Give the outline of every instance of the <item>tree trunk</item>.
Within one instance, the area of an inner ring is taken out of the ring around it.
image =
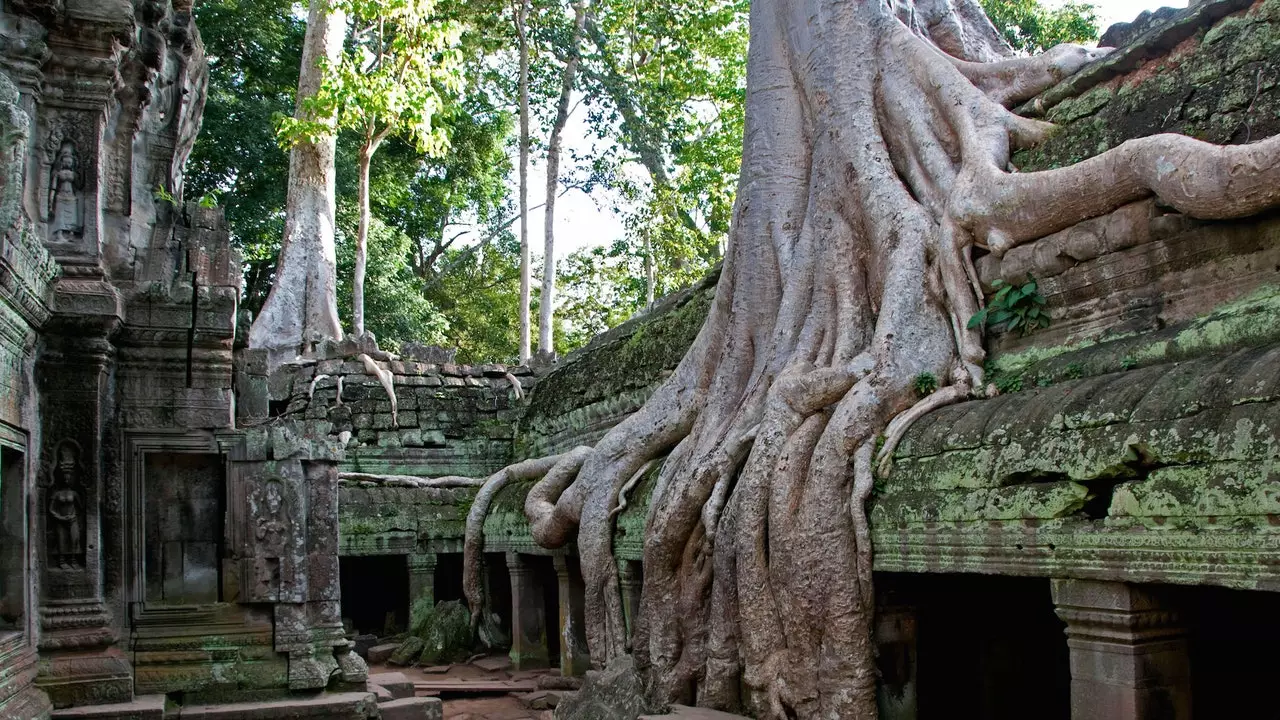
[[[358,157],[358,193],[359,215],[354,264],[352,290],[353,332],[357,337],[365,334],[364,289],[367,269],[368,235],[371,218],[370,195],[370,170],[372,157],[380,141],[371,128],[367,131],[365,141],[360,149]]]
[[[645,309],[651,308],[654,304],[656,293],[656,264],[653,252],[653,245],[649,229],[645,229],[643,236],[644,240],[644,267],[646,283]]]
[[[579,47],[586,17],[584,2],[574,2],[575,26],[570,49],[562,75],[561,90],[557,105],[557,110],[549,138],[546,174],[546,196],[544,204],[544,265],[540,303],[539,352],[550,355],[553,351],[553,308],[555,277],[554,238],[555,203],[557,198],[562,134],[569,115],[571,97],[576,78],[579,62]]]
[[[272,288],[249,333],[249,347],[268,349],[271,367],[296,356],[309,354],[321,339],[342,337],[336,302],[335,215],[335,192],[334,177],[335,135],[330,134],[314,142],[300,142],[291,149],[284,234]],[[341,54],[346,22],[343,12],[330,9],[327,0],[311,0],[302,56],[295,117],[305,118],[304,100],[315,95],[322,79],[321,61],[336,63]]]
[[[519,123],[520,127],[519,150],[519,197],[521,229],[520,234],[520,334],[519,359],[522,364],[527,363],[531,356],[530,275],[530,249],[528,237],[528,183],[529,129],[529,52],[526,26],[530,0],[517,0],[515,18],[519,49]]]
[[[1133,141],[1071,167],[1025,174],[1008,171],[1011,150],[1042,140],[1051,126],[1012,115],[1006,107],[1035,94],[1104,52],[1063,46],[1033,58],[1004,58],[1008,50],[973,0],[753,0],[751,12],[743,163],[725,264],[706,322],[682,362],[642,408],[609,431],[569,475],[559,462],[529,493],[525,509],[535,539],[548,548],[576,540],[586,585],[586,623],[592,662],[600,666],[630,651],[656,700],[743,710],[760,719],[876,717],[871,544],[865,509],[877,460],[886,461],[911,419],[932,408],[985,391],[981,330],[966,325],[982,304],[969,251],[977,245],[998,253],[1149,195],[1195,218],[1241,217],[1280,204],[1280,136],[1250,145],[1217,147],[1181,136],[1157,135]],[[649,502],[644,539],[644,580],[637,629],[628,643],[612,542],[616,512],[636,477],[655,459],[665,457]],[[911,381],[926,371],[943,381],[935,393],[917,401]]]

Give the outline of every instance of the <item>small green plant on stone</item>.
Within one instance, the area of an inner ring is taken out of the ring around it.
[[[1052,376],[1047,375],[1038,375],[1035,380],[1037,387],[1047,387],[1053,384]]]
[[[998,375],[992,381],[1000,393],[1018,392],[1022,390],[1023,386],[1022,376]]]
[[[177,201],[175,197],[162,185],[158,185],[153,192],[154,199],[161,202],[165,202],[171,205],[176,205]]]
[[[986,301],[986,306],[971,317],[967,326],[972,329],[986,323],[993,327],[1002,326],[1008,331],[1019,330],[1022,336],[1049,325],[1050,319],[1044,308],[1046,300],[1038,291],[1038,282],[1029,275],[1027,281],[1021,285],[1011,285],[1000,278],[991,283],[995,293]]]
[[[1120,367],[1124,370],[1129,370],[1137,366],[1137,359],[1131,355],[1127,355],[1120,359]]]
[[[201,195],[197,202],[198,206],[202,208],[210,209],[218,207],[218,195],[216,191],[212,191]]]
[[[923,396],[927,396],[938,390],[938,381],[934,374],[927,372],[923,372],[914,377],[913,384],[913,388],[918,395]]]
[[[1065,369],[1065,376],[1070,379],[1078,379],[1084,376],[1084,367],[1079,363],[1069,363]]]

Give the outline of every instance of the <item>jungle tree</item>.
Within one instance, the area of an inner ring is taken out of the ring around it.
[[[656,700],[732,708],[745,696],[749,712],[760,718],[872,718],[876,716],[871,546],[865,506],[877,470],[911,420],[938,406],[985,392],[981,327],[966,327],[983,303],[970,256],[975,247],[996,254],[1149,195],[1194,218],[1245,216],[1280,203],[1280,138],[1223,148],[1171,133],[1139,138],[1072,166],[1037,172],[1010,172],[1010,152],[1042,141],[1053,126],[1008,111],[1103,52],[1062,45],[1035,57],[1015,57],[975,1],[755,0],[752,6],[742,167],[723,272],[706,323],[678,367],[640,410],[617,425],[595,445],[561,455],[527,496],[525,508],[535,540],[550,549],[576,539],[586,585],[586,626],[592,662],[603,665],[630,652]],[[645,531],[641,606],[634,637],[627,639],[612,539],[619,498],[648,463],[664,457],[651,497]],[[502,482],[531,470],[523,463],[499,474],[480,492],[468,523],[469,552],[486,500]],[[941,387],[918,401],[912,379],[932,372]],[[465,588],[473,599],[479,590],[471,562]]]

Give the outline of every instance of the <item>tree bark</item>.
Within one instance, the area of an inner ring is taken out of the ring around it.
[[[519,63],[519,124],[520,128],[519,149],[519,196],[521,230],[520,235],[520,324],[519,359],[522,364],[527,363],[531,356],[530,274],[530,249],[528,235],[528,186],[529,136],[529,53],[527,33],[527,23],[529,0],[517,0],[515,19],[518,41]]]
[[[966,327],[983,302],[969,255],[975,245],[999,252],[1151,194],[1192,217],[1222,218],[1249,215],[1280,204],[1280,137],[1225,149],[1176,135],[1147,136],[1070,167],[1026,174],[1008,171],[1011,151],[1045,138],[1051,125],[1014,116],[1005,105],[1044,89],[1102,52],[1067,46],[1033,58],[1012,58],[973,0],[753,0],[743,160],[729,243],[714,301],[702,329],[680,364],[641,409],[618,424],[569,469],[562,458],[530,492],[525,507],[535,538],[548,548],[576,540],[586,586],[586,622],[592,662],[601,666],[630,651],[654,699],[744,711],[759,719],[876,717],[871,542],[865,507],[873,485],[877,438],[887,438],[878,460],[885,464],[910,421],[928,410],[984,391],[982,329]],[[628,642],[613,547],[614,516],[637,475],[654,458],[665,458],[650,497],[644,539],[644,582],[636,634]],[[946,381],[925,400],[916,399],[912,379],[926,372]]]
[[[364,293],[367,264],[368,233],[371,220],[370,197],[370,168],[373,151],[372,138],[367,137],[358,154],[358,193],[359,215],[352,286],[353,335],[360,336],[365,333]]]
[[[285,230],[272,288],[249,333],[249,347],[268,349],[271,367],[297,356],[309,354],[320,340],[343,336],[336,303],[335,211],[334,163],[336,136],[330,133],[314,142],[300,142],[291,149],[286,206]],[[345,13],[330,8],[327,0],[311,0],[302,56],[295,117],[308,117],[305,101],[316,94],[322,80],[321,60],[336,64],[340,56],[346,23]],[[332,125],[334,118],[323,118]]]
[[[554,352],[553,341],[553,309],[555,278],[554,234],[555,206],[558,188],[562,133],[569,115],[570,103],[578,69],[580,53],[579,47],[586,17],[585,2],[574,2],[575,24],[570,49],[561,78],[561,90],[557,105],[557,110],[549,138],[546,174],[546,195],[544,211],[544,266],[540,301],[539,352],[548,355]]]

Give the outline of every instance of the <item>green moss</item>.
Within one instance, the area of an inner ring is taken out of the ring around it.
[[[1209,29],[1195,46],[1179,55],[1150,60],[1137,81],[1122,77],[1061,102],[1049,110],[1046,118],[1060,127],[1043,145],[1017,153],[1013,161],[1023,172],[1064,167],[1120,145],[1123,141],[1163,132],[1176,132],[1218,144],[1236,144],[1254,141],[1280,132],[1280,92],[1272,70],[1280,45],[1280,0],[1265,0],[1244,13],[1222,19]]]
[[[646,395],[682,358],[704,323],[715,294],[717,270],[695,286],[649,314],[600,336],[587,347],[573,355],[535,386],[516,438],[518,457],[528,456],[530,447],[551,427],[586,425],[585,410],[591,405],[615,403],[640,393]]]

